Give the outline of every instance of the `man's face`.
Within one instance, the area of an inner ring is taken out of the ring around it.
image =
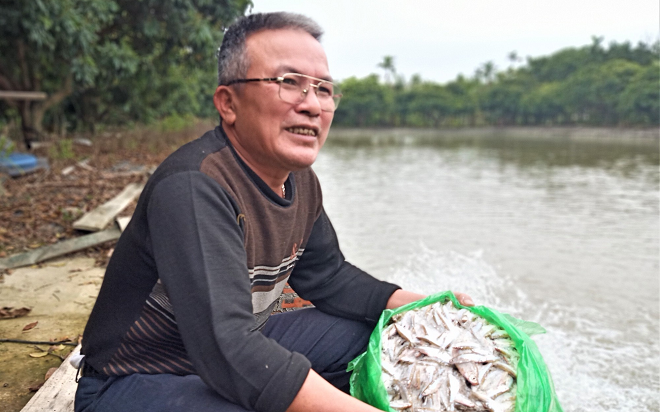
[[[250,166],[270,175],[279,174],[308,167],[314,162],[319,151],[326,139],[334,113],[322,111],[316,96],[311,89],[304,101],[298,104],[287,103],[278,96],[279,84],[275,82],[252,82],[233,88],[236,92],[235,108],[236,118],[235,122],[227,127],[229,135],[233,134],[236,148]],[[331,79],[326,56],[321,44],[307,33],[300,30],[282,29],[284,30],[265,30],[250,35],[246,41],[250,64],[246,78],[258,78],[277,77],[287,73],[299,73],[323,79]]]

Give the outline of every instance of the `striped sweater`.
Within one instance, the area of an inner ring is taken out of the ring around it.
[[[284,411],[296,395],[308,373],[311,363],[300,354],[291,353],[260,333],[287,281],[302,298],[312,301],[321,311],[374,324],[396,286],[377,280],[346,262],[339,249],[335,233],[322,207],[321,189],[311,168],[291,173],[285,183],[287,199],[280,198],[238,158],[220,126],[196,140],[183,146],[160,165],[143,190],[131,221],[119,240],[108,266],[102,287],[83,336],[83,352],[89,365],[102,374],[110,376],[145,373],[197,374],[222,396],[248,409],[259,411]]]

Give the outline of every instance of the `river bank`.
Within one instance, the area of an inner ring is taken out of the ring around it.
[[[430,129],[402,128],[344,128],[334,127],[330,130],[329,142],[346,142],[367,139],[374,142],[383,143],[405,143],[409,141],[420,141],[444,139],[485,138],[502,138],[500,137],[527,139],[564,139],[580,141],[599,141],[616,142],[621,141],[645,144],[660,141],[660,129],[656,128],[634,129],[598,127],[485,127]]]

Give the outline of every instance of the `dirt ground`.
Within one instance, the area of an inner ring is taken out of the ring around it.
[[[198,137],[214,125],[208,121],[201,121],[183,130],[172,132],[157,131],[157,127],[103,132],[95,136],[78,136],[74,138],[53,140],[30,152],[36,156],[47,158],[50,166],[49,170],[42,170],[17,178],[10,178],[0,173],[0,183],[5,190],[0,190],[0,258],[5,257],[78,236],[82,234],[72,228],[72,224],[80,215],[97,207],[117,195],[128,183],[145,181],[149,169],[159,164],[179,146]],[[99,267],[107,263],[107,253],[113,246],[108,244],[82,252],[87,256],[96,258]],[[130,216],[135,205],[131,205],[119,216]],[[90,146],[75,142],[80,138],[89,140]],[[67,174],[67,168],[73,169]]]
[[[94,258],[78,257],[73,259],[67,258],[51,261],[41,267],[32,267],[16,269],[11,275],[5,275],[4,280],[0,287],[0,301],[3,307],[21,308],[26,307],[33,309],[27,316],[11,319],[0,320],[0,338],[35,341],[58,341],[69,340],[76,344],[83,330],[94,303],[103,278],[104,268],[96,267]],[[5,412],[19,412],[35,392],[32,392],[43,382],[45,375],[50,368],[59,366],[62,361],[75,346],[69,346],[42,357],[30,357],[43,351],[47,351],[51,345],[45,344],[36,345],[4,342],[0,344],[0,404]],[[37,321],[33,328],[24,331],[23,328]]]
[[[86,234],[72,228],[72,224],[80,215],[97,207],[117,195],[130,182],[145,182],[148,177],[147,171],[160,163],[167,155],[186,142],[198,137],[214,125],[209,122],[199,122],[183,130],[172,132],[160,131],[151,127],[132,130],[105,131],[95,136],[78,136],[89,140],[92,145],[76,144],[72,138],[63,143],[55,140],[31,153],[48,159],[51,168],[13,179],[0,174],[0,182],[4,190],[0,190],[0,259]],[[104,269],[115,245],[113,241],[80,252],[24,268],[0,271],[0,307],[31,308],[29,315],[12,319],[0,319],[0,339],[14,339],[34,341],[49,341],[69,339],[75,343],[82,333],[102,281]],[[58,366],[74,346],[69,346],[42,357],[30,357],[50,348],[48,344],[36,345],[0,342],[0,409],[6,412],[18,412],[30,399],[50,368]],[[119,215],[130,216],[135,206],[134,202]],[[23,331],[26,325],[38,322],[32,329]]]

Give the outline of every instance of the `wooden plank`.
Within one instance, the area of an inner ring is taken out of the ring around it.
[[[9,269],[35,264],[52,258],[60,256],[113,240],[119,239],[121,232],[118,228],[113,227],[109,229],[99,232],[67,240],[24,253],[0,259],[0,270]]]
[[[74,402],[77,385],[75,378],[77,370],[70,363],[71,355],[80,353],[80,345],[78,345],[70,355],[65,359],[57,370],[44,384],[20,412],[74,412]]]
[[[75,222],[72,227],[79,230],[94,231],[98,231],[103,229],[125,208],[140,194],[144,186],[140,184],[132,183],[125,187],[123,191],[114,198],[88,213]]]
[[[43,92],[19,91],[0,91],[0,99],[11,100],[44,100],[47,98],[47,94]]]

